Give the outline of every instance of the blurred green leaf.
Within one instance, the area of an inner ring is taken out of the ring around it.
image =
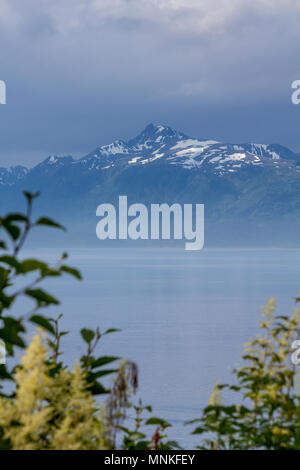
[[[53,220],[49,218],[45,217],[40,217],[35,223],[35,225],[46,226],[60,229],[65,231],[66,230],[65,227]]]
[[[21,266],[24,273],[26,273],[31,272],[36,270],[45,271],[48,267],[46,263],[39,261],[35,259],[28,259],[21,262]]]
[[[67,273],[71,275],[79,280],[83,280],[82,279],[81,273],[77,269],[64,265],[63,264],[60,268],[60,271]]]
[[[86,343],[90,344],[93,340],[95,336],[95,332],[93,330],[87,329],[81,329],[81,333],[80,331],[82,337]]]
[[[20,236],[21,232],[20,228],[16,225],[9,222],[4,219],[2,222],[2,224],[3,226],[6,231],[14,241],[18,240],[18,239]]]
[[[5,255],[0,257],[0,263],[3,263],[11,267],[16,268],[14,269],[18,272],[23,272],[21,263],[19,263],[15,257],[7,255]]]
[[[29,320],[33,323],[39,326],[40,326],[49,332],[53,334],[55,334],[55,330],[53,326],[50,321],[46,318],[40,315],[33,315]]]
[[[90,363],[92,369],[98,368],[113,362],[120,359],[119,357],[111,356],[104,356],[92,361],[91,364]]]
[[[54,297],[43,290],[41,289],[27,289],[25,292],[26,295],[34,299],[38,302],[39,305],[49,305],[53,304],[58,306],[60,302]]]
[[[23,191],[23,193],[26,198],[28,203],[30,203],[36,198],[40,195],[40,192],[30,193],[32,192],[27,191]]]
[[[168,422],[167,422],[161,419],[156,417],[151,417],[153,418],[148,419],[145,424],[148,425],[156,425],[162,427],[164,429],[171,426],[170,425]]]
[[[13,214],[9,214],[3,219],[9,223],[14,222],[28,222],[28,217],[25,216],[25,215],[18,213],[11,213]]]
[[[117,332],[119,332],[122,330],[113,328],[111,329],[106,330],[103,334],[104,335]]]

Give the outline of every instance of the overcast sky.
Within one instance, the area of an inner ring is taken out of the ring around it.
[[[7,105],[0,105],[1,140],[0,151],[0,165],[21,163],[30,166],[51,154],[64,154],[83,155],[102,143],[108,143],[117,138],[132,138],[150,122],[166,124],[195,137],[212,138],[236,143],[249,141],[282,143],[300,152],[300,107],[291,103],[291,83],[300,77],[300,0],[0,0],[0,79],[5,80],[7,87]]]

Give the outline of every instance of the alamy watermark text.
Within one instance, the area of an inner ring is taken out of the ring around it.
[[[96,215],[101,218],[96,227],[96,235],[101,240],[111,239],[128,240],[149,240],[168,240],[172,239],[177,240],[186,240],[185,249],[189,251],[194,250],[201,250],[204,245],[204,204],[183,204],[175,203],[170,206],[166,203],[150,205],[150,215],[146,205],[138,203],[128,206],[127,196],[120,196],[118,208],[111,204],[103,204],[99,205],[96,211]]]
[[[291,99],[293,104],[297,105],[300,104],[300,80],[296,80],[292,83],[291,87],[294,91],[295,90],[292,94],[292,95]]]
[[[5,343],[0,338],[0,364],[6,364],[6,350]]]
[[[0,104],[6,104],[6,83],[4,81],[0,80]]]

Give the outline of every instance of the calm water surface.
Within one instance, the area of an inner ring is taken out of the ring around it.
[[[278,300],[278,309],[285,314],[293,308],[293,301],[300,287],[300,250],[216,249],[205,249],[199,252],[186,252],[181,248],[108,248],[71,250],[69,264],[79,267],[84,275],[84,283],[78,283],[71,278],[52,281],[49,287],[62,301],[62,309],[64,313],[63,326],[73,333],[65,339],[66,360],[70,363],[84,351],[78,332],[81,327],[121,328],[122,332],[104,337],[99,353],[123,356],[139,363],[140,385],[138,395],[143,397],[144,404],[152,404],[155,415],[164,418],[174,424],[168,434],[186,448],[194,448],[199,439],[189,435],[190,428],[182,426],[184,422],[200,415],[201,408],[207,404],[211,390],[217,380],[230,380],[230,369],[239,359],[244,343],[257,332],[257,324],[261,308],[267,298],[274,297]],[[47,250],[42,256],[53,260],[59,252]]]

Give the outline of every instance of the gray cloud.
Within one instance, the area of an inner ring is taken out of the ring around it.
[[[300,110],[290,104],[290,83],[300,77],[298,45],[300,41],[300,5],[298,0],[184,0],[26,0],[0,0],[1,78],[7,81],[8,105],[0,107],[0,121],[2,132],[0,157],[3,163],[27,160],[29,164],[51,153],[70,153],[81,154],[97,145],[118,137],[128,137],[138,132],[143,125],[150,121],[162,121],[194,134],[237,141],[246,140],[267,140],[278,141],[300,149],[296,130],[299,126]]]

